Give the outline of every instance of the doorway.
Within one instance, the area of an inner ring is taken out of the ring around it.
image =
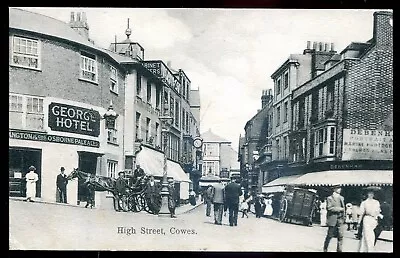
[[[78,165],[78,169],[84,172],[92,174],[92,175],[96,175],[97,161],[97,157],[100,155],[96,153],[86,152],[78,152],[79,156]],[[86,201],[86,197],[88,194],[87,189],[80,184],[78,184],[78,201]]]
[[[36,197],[41,197],[41,165],[42,151],[39,149],[24,148],[10,147],[9,150],[9,196],[22,197],[26,197],[26,191],[25,176],[28,172],[29,166],[34,166],[38,175],[39,179],[37,183],[36,193]]]

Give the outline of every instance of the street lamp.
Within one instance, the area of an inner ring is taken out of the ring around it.
[[[162,199],[161,208],[159,212],[159,216],[163,216],[170,215],[170,212],[168,208],[168,197],[169,193],[168,189],[167,172],[167,149],[168,137],[167,137],[171,126],[173,122],[173,117],[169,116],[160,116],[159,118],[161,122],[162,127],[162,131],[164,148],[164,157],[163,172],[163,176],[161,194]]]
[[[103,120],[104,118],[106,123],[106,128],[109,129],[115,129],[115,122],[118,116],[118,114],[114,111],[112,101],[111,99],[108,109],[103,116]]]

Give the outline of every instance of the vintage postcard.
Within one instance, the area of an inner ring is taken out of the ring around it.
[[[101,8],[59,8],[9,7],[9,250],[209,251],[308,252],[393,252],[393,10],[251,9],[197,8],[191,9]]]

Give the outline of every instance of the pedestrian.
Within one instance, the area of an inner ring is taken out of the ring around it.
[[[190,189],[189,192],[189,201],[191,205],[195,206],[196,204],[196,194],[193,189]]]
[[[65,168],[61,166],[60,170],[60,174],[57,175],[56,182],[57,189],[59,196],[59,201],[62,203],[67,203],[67,192],[66,188],[68,183],[68,181],[67,177],[64,172],[65,172]]]
[[[154,177],[155,176],[151,175],[148,183],[147,184],[145,192],[146,194],[146,199],[149,209],[156,215],[158,215],[159,209],[161,207],[157,207],[156,202],[156,201],[159,196],[160,192],[160,188],[155,181]]]
[[[134,186],[137,186],[140,180],[144,175],[145,177],[145,173],[144,171],[141,167],[140,164],[136,164],[136,169],[134,171],[133,175],[134,181],[133,179],[134,183],[133,181]]]
[[[350,226],[353,224],[352,215],[352,205],[351,203],[347,203],[346,205],[346,209],[345,211],[346,215],[345,222],[347,225],[347,231],[350,231],[351,230]]]
[[[243,193],[239,184],[236,183],[236,179],[232,178],[230,183],[225,186],[225,202],[227,207],[229,211],[229,222],[230,226],[237,226],[237,222],[239,206],[239,198]]]
[[[327,210],[326,201],[324,197],[321,201],[320,206],[320,226],[323,227],[327,226]]]
[[[222,181],[218,181],[220,182],[214,186],[213,191],[213,196],[214,216],[214,223],[218,225],[222,225],[222,218],[224,206],[225,198],[225,191],[224,186],[222,183]]]
[[[272,215],[273,211],[272,204],[272,198],[271,200],[272,195],[269,195],[266,200],[265,203],[265,207],[263,215],[268,217]]]
[[[244,199],[243,199],[241,203],[241,204],[240,208],[242,213],[242,217],[243,219],[245,215],[248,219],[248,214],[247,214],[249,206],[248,202]]]
[[[254,200],[254,206],[256,217],[256,218],[260,218],[262,213],[262,201],[260,196],[256,196]]]
[[[170,212],[171,218],[176,218],[175,212],[176,206],[176,201],[175,203],[176,197],[176,193],[174,185],[174,181],[173,179],[169,179],[168,182],[168,207]]]
[[[206,216],[209,217],[211,216],[211,210],[213,195],[213,189],[212,185],[208,185],[207,189],[204,192],[204,198],[206,205]]]
[[[354,202],[352,205],[352,228],[353,230],[357,230],[357,228],[358,220],[360,216],[359,212],[360,212],[359,210],[359,206]]]
[[[35,173],[36,169],[34,166],[30,166],[29,168],[29,172],[27,173],[25,177],[26,181],[26,201],[33,202],[34,202],[34,198],[36,197],[36,183],[38,180],[38,175],[39,174]]]
[[[391,206],[386,202],[388,201],[384,201],[381,205],[381,213],[383,217],[384,218],[379,218],[378,216],[378,224],[374,231],[375,233],[375,240],[374,245],[376,245],[377,240],[383,230],[390,230],[390,228],[392,224],[392,211]]]
[[[374,230],[377,226],[378,222],[378,218],[383,218],[383,215],[381,213],[380,204],[378,200],[374,199],[374,192],[380,188],[374,187],[367,187],[367,199],[362,202],[361,201],[360,210],[359,227],[362,222],[362,235],[359,244],[359,252],[374,252],[375,234]]]
[[[344,198],[340,195],[341,191],[340,185],[333,186],[333,194],[327,197],[327,221],[328,229],[326,237],[324,242],[323,251],[327,252],[330,241],[333,237],[337,237],[337,252],[342,252],[343,239],[344,231],[344,215],[345,209]]]
[[[116,195],[115,195],[117,202],[118,206],[118,210],[116,211],[124,210],[122,211],[127,211],[127,205],[125,198],[127,187],[127,183],[125,179],[125,173],[124,171],[120,171],[118,174],[118,178],[116,180],[115,185]]]

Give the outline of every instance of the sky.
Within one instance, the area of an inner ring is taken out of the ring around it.
[[[334,43],[335,49],[339,52],[352,42],[364,42],[372,38],[373,28],[373,10],[351,10],[263,9],[162,9],[122,8],[21,8],[49,16],[65,22],[69,22],[71,12],[85,11],[89,26],[89,36],[99,47],[108,48],[116,34],[118,42],[126,39],[125,32],[128,17],[132,31],[131,39],[141,44],[145,50],[145,60],[160,59],[166,63],[170,61],[173,69],[183,69],[190,79],[192,89],[199,89],[201,98],[200,131],[204,132],[210,129],[216,134],[232,142],[232,146],[237,150],[239,135],[244,136],[244,124],[254,116],[261,107],[261,90],[273,88],[273,82],[270,76],[292,54],[301,54],[306,47],[307,41]]]

